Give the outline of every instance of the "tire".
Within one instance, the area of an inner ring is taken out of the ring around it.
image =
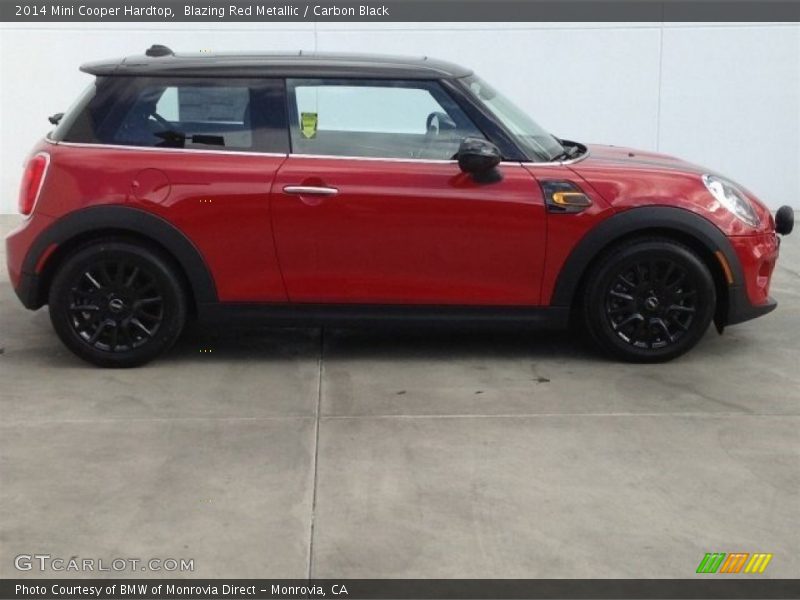
[[[61,341],[77,356],[97,366],[123,368],[143,365],[171,347],[180,335],[186,319],[186,296],[177,270],[170,259],[155,248],[129,241],[101,241],[82,247],[65,259],[56,272],[49,291],[49,307],[51,322]]]
[[[693,250],[673,240],[665,238],[647,238],[634,240],[619,245],[602,255],[591,271],[585,284],[582,306],[583,321],[591,339],[601,351],[630,362],[663,362],[678,357],[696,345],[707,330],[715,312],[716,292],[714,281],[709,269]]]

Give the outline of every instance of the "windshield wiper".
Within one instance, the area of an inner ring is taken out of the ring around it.
[[[575,157],[581,151],[581,147],[578,144],[567,146],[567,142],[561,140],[557,140],[564,145],[564,151],[558,155],[549,160],[554,161],[568,160]]]

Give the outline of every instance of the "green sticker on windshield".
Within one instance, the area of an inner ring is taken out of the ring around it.
[[[304,112],[301,115],[301,132],[304,137],[308,139],[311,139],[315,137],[317,132],[318,118],[318,113]]]

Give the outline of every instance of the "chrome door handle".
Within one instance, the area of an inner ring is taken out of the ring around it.
[[[300,195],[313,195],[330,196],[338,194],[338,189],[333,187],[307,186],[298,185],[296,186],[285,186],[283,189],[284,193]]]

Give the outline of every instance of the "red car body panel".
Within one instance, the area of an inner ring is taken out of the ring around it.
[[[270,190],[276,173],[286,157],[258,154],[162,150],[117,147],[61,145],[42,142],[34,151],[50,153],[51,163],[33,221],[44,215],[53,220],[80,209],[105,204],[124,205],[142,209],[167,220],[184,233],[196,247],[211,270],[220,302],[285,302],[287,298],[277,261],[270,220]]]
[[[646,206],[668,206],[682,208],[709,220],[728,236],[749,235],[774,229],[769,211],[755,196],[745,190],[761,221],[760,226],[755,230],[738,219],[715,199],[700,182],[701,175],[712,171],[667,155],[643,152],[637,150],[607,146],[589,146],[590,156],[570,167],[586,181],[617,210]]]
[[[513,163],[499,166],[503,179],[494,183],[478,183],[453,161],[374,160],[291,156],[281,167],[273,188],[272,212],[276,243],[289,298],[293,302],[357,303],[378,304],[539,305],[546,244],[546,216],[541,189],[528,171]],[[339,190],[335,196],[300,196],[283,193],[284,186],[329,186]]]
[[[565,261],[587,232],[599,223],[614,214],[614,211],[605,199],[568,167],[559,165],[545,165],[529,164],[524,167],[539,181],[551,180],[568,181],[580,188],[592,200],[592,205],[581,213],[571,214],[548,213],[547,248],[542,284],[541,296],[543,305],[550,304],[555,286]]]
[[[739,259],[744,276],[747,295],[751,304],[755,306],[765,305],[769,300],[769,292],[771,279],[779,254],[779,244],[778,239],[774,233],[766,233],[748,236],[737,236],[729,239]]]
[[[571,165],[502,163],[502,182],[478,184],[452,161],[373,160],[170,150],[53,144],[43,140],[33,151],[49,153],[51,159],[34,216],[9,236],[7,261],[12,285],[17,286],[26,252],[36,237],[55,220],[78,209],[105,204],[136,207],[168,220],[192,241],[210,269],[220,302],[411,304],[501,306],[548,306],[564,262],[587,232],[615,213],[643,206],[677,206],[709,220],[727,235],[741,263],[749,301],[756,306],[769,301],[769,283],[779,251],[771,213],[751,194],[762,224],[755,233],[715,201],[697,181],[701,168],[661,155],[626,149],[592,146],[589,157]],[[593,205],[580,214],[548,214],[537,179],[574,181],[592,200]],[[283,193],[286,185],[326,185],[340,189],[334,197],[304,197]]]

